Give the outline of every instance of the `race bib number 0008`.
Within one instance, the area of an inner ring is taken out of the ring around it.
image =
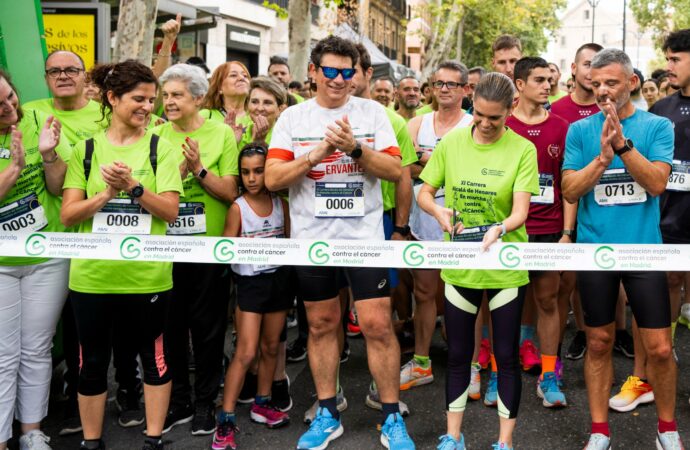
[[[92,232],[102,234],[108,233],[113,234],[132,234],[149,235],[151,232],[152,216],[137,203],[132,199],[113,199],[106,204],[99,212],[94,215],[92,227]]]
[[[364,209],[363,182],[315,182],[315,217],[320,218],[364,217]]]
[[[595,187],[594,192],[595,202],[601,206],[608,206],[644,203],[647,199],[647,192],[632,177],[625,169],[609,169],[604,172],[599,182]]]
[[[38,231],[44,228],[48,223],[43,206],[39,202],[36,194],[33,193],[1,208],[0,209],[0,230],[9,232],[16,231]]]

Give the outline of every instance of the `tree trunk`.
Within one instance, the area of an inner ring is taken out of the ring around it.
[[[358,32],[361,38],[369,36],[369,0],[358,0]]]
[[[120,6],[113,59],[114,62],[120,62],[129,59],[135,59],[146,65],[151,65],[151,61],[153,49],[153,41],[157,12],[158,0],[120,0]]]
[[[464,15],[458,24],[457,28],[456,45],[456,54],[455,59],[458,61],[462,61],[462,54],[463,38],[465,19]]]
[[[425,64],[422,70],[422,78],[427,79],[437,65],[444,60],[449,58],[449,53],[451,49],[453,35],[458,32],[458,26],[462,9],[462,2],[457,0],[453,2],[451,9],[447,15],[446,19],[445,28],[442,33],[435,32],[426,54]],[[439,26],[439,23],[434,26]]]
[[[310,0],[289,0],[288,7],[289,47],[289,63],[291,70],[292,78],[297,81],[303,82],[307,77],[307,72],[309,60],[310,44],[311,18],[311,5]]]

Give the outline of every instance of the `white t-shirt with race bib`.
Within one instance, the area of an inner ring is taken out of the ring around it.
[[[291,238],[330,238],[359,240],[368,239],[384,239],[382,218],[383,206],[380,182],[375,176],[365,173],[357,161],[337,150],[309,171],[306,177],[289,187],[291,230]],[[371,149],[399,157],[400,151],[391,125],[382,106],[373,100],[350,97],[344,106],[332,109],[322,107],[313,99],[289,108],[283,112],[273,128],[268,157],[289,161],[300,157],[315,148],[324,138],[328,127],[347,115],[356,140]]]

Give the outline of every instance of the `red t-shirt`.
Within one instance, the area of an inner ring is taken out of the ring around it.
[[[511,115],[507,120],[506,125],[519,135],[531,141],[535,146],[537,151],[540,191],[540,195],[532,197],[526,225],[527,233],[533,235],[560,233],[563,228],[563,207],[561,191],[561,170],[564,158],[565,142],[569,125],[564,119],[550,112],[548,116],[542,123],[528,125]]]
[[[571,94],[558,100],[551,105],[551,112],[559,116],[564,119],[570,124],[587,117],[600,111],[600,109],[596,103],[589,105],[581,105],[573,101]]]

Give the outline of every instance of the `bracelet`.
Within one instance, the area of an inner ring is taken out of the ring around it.
[[[312,168],[316,166],[311,162],[310,157],[311,151],[310,151],[306,153],[306,160],[310,168]]]
[[[56,162],[58,160],[59,156],[56,151],[55,153],[54,151],[54,158],[50,160],[43,160],[43,163],[46,164],[52,164]]]

